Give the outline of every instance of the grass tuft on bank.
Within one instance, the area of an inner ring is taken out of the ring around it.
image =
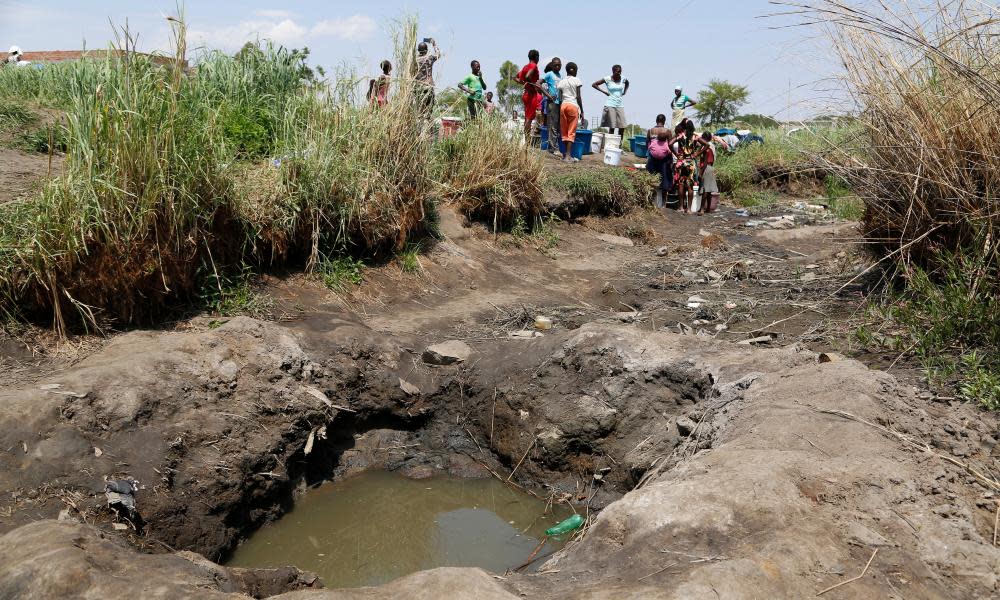
[[[598,169],[580,169],[551,176],[546,182],[551,188],[565,192],[569,197],[581,200],[585,206],[581,214],[620,216],[639,208],[650,207],[659,182],[657,177],[643,170],[634,170],[618,168],[600,168]]]

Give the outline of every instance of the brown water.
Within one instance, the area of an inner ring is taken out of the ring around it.
[[[525,562],[548,528],[572,514],[566,506],[544,515],[545,502],[515,491],[496,479],[464,479],[447,477],[413,480],[388,472],[372,471],[310,490],[296,502],[294,509],[277,522],[264,527],[237,548],[227,565],[243,567],[275,567],[291,565],[317,573],[327,587],[355,587],[381,584],[416,571],[444,566],[479,567],[499,573]],[[566,540],[548,540],[538,556],[559,548]]]

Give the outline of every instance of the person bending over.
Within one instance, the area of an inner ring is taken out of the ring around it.
[[[673,182],[673,154],[671,150],[671,131],[666,125],[666,115],[660,113],[656,118],[656,125],[647,131],[647,135],[649,152],[646,167],[647,171],[660,176],[660,183],[656,192],[656,208],[663,208],[665,204],[665,199],[672,188]]]

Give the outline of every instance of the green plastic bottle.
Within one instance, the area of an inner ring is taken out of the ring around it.
[[[553,536],[567,533],[577,529],[582,526],[584,522],[584,518],[580,514],[575,514],[564,520],[558,524],[546,530],[545,533],[548,536]]]

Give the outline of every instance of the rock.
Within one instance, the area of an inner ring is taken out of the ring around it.
[[[641,317],[642,313],[637,311],[631,312],[620,312],[614,314],[613,318],[624,323],[633,323]]]
[[[525,331],[521,331],[511,332],[508,335],[509,338],[516,339],[533,339],[543,337],[544,334],[538,331],[523,330]]]
[[[801,276],[800,279],[802,281],[811,281],[816,280],[817,276],[814,272],[809,272]]]
[[[625,237],[608,234],[599,234],[595,237],[603,241],[614,245],[626,247],[634,247],[634,242],[630,239]]]
[[[193,598],[216,600],[270,596],[301,589],[322,587],[316,576],[290,567],[278,569],[232,569],[220,566],[193,552],[154,555],[136,552],[123,541],[92,526],[66,521],[43,520],[21,527],[0,537],[0,560],[5,567],[0,573],[0,597],[27,600],[74,597],[79,598]]]
[[[399,385],[403,392],[410,396],[418,395],[421,393],[419,388],[413,384],[399,377]]]
[[[676,420],[677,429],[681,436],[687,437],[693,433],[697,425],[693,420],[685,416],[681,416]]]
[[[706,274],[708,278],[709,278],[716,281],[721,280],[723,276],[717,272],[713,270],[709,270]]]
[[[452,340],[445,342],[433,345],[426,348],[422,355],[422,359],[425,363],[435,365],[449,365],[466,361],[472,353],[472,348],[464,342],[457,340]]]
[[[668,255],[669,253],[669,249],[665,246],[661,246],[663,247],[659,247],[656,251],[656,255],[660,257],[664,257]]]

